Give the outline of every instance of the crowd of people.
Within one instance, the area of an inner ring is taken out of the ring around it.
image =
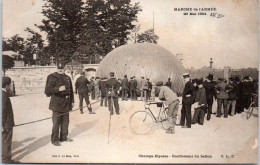
[[[123,79],[119,78],[117,80],[119,84],[118,96],[123,100],[121,101],[129,101],[127,100],[135,101],[139,100],[140,101],[155,100],[155,96],[158,96],[158,90],[156,94],[156,88],[157,90],[156,84],[151,82],[149,78],[140,77],[140,81],[137,81],[136,77],[134,76],[130,77],[130,79],[128,79],[127,75],[124,75]],[[103,78],[97,77],[92,77],[90,80],[89,86],[89,90],[90,94],[92,100],[97,100],[101,99],[101,103],[100,105],[103,106],[103,102],[102,100],[107,100],[106,95],[106,91],[105,84],[108,79],[107,77],[101,77]],[[172,83],[170,77],[167,82],[164,85],[169,87],[170,89]],[[106,103],[105,106],[107,105]]]
[[[216,102],[216,117],[221,117],[228,118],[228,116],[232,116],[244,112],[245,109],[248,109],[253,100],[257,102],[258,86],[258,80],[254,80],[250,77],[246,76],[240,80],[238,77],[231,77],[227,80],[221,77],[214,81],[214,76],[211,74],[204,78],[196,79],[191,79],[190,74],[185,73],[183,77],[185,81],[185,87],[182,93],[182,104],[180,124],[183,128],[191,128],[191,125],[197,123],[203,126],[205,117],[209,121],[213,113],[213,103]],[[126,101],[129,99],[133,101],[138,99],[137,95],[140,97],[139,101],[148,101],[146,100],[154,101],[156,96],[160,97],[160,86],[164,86],[172,90],[172,83],[170,77],[166,83],[160,81],[156,83],[151,83],[148,78],[141,77],[141,81],[137,81],[135,76],[130,77],[129,81],[126,74],[123,79],[117,78],[118,84],[117,97],[121,97],[122,101]],[[90,83],[90,91],[92,98],[97,100],[101,97],[101,101],[100,105],[103,106],[103,99],[105,102],[105,106],[107,106],[106,85],[107,77],[100,78],[98,77],[92,77]],[[168,91],[172,98],[177,94],[172,94]],[[175,116],[173,121],[177,121],[176,116]],[[174,132],[174,128],[172,131],[166,131],[169,132]],[[193,109],[194,114],[191,113]]]
[[[80,72],[81,76],[76,80],[75,87],[75,91],[73,91],[73,85],[70,77],[65,74],[65,64],[61,63],[57,65],[57,72],[50,74],[47,78],[45,89],[46,96],[50,98],[49,108],[52,112],[52,121],[53,125],[52,129],[51,140],[52,144],[56,146],[61,146],[60,142],[72,142],[73,140],[68,137],[69,117],[69,113],[72,109],[74,105],[74,92],[79,98],[79,105],[80,113],[83,114],[83,100],[85,100],[89,114],[96,114],[92,110],[89,97],[93,100],[100,100],[100,106],[107,106],[111,116],[114,114],[114,108],[117,115],[120,114],[118,101],[121,96],[122,101],[132,100],[133,101],[154,101],[157,95],[160,100],[164,100],[168,110],[167,115],[170,126],[166,133],[175,134],[175,125],[180,125],[183,128],[191,128],[191,125],[197,123],[203,126],[206,113],[206,119],[210,121],[212,113],[213,100],[217,100],[217,113],[216,117],[222,117],[227,118],[236,114],[242,113],[245,109],[248,109],[253,100],[257,103],[258,89],[258,80],[254,80],[250,77],[246,76],[241,80],[237,77],[231,77],[227,80],[219,77],[215,82],[213,75],[209,74],[206,78],[192,79],[189,73],[183,74],[185,85],[182,94],[182,103],[180,123],[176,124],[179,104],[180,100],[176,93],[172,90],[173,84],[170,78],[165,84],[161,81],[154,83],[150,82],[149,78],[141,77],[141,81],[137,81],[135,76],[130,77],[129,81],[126,74],[122,80],[115,78],[114,72],[111,72],[109,77],[96,78],[92,77],[89,82],[84,71]],[[12,135],[14,124],[13,112],[11,103],[8,92],[12,86],[12,80],[8,77],[2,77],[2,148],[3,146],[2,158],[3,162],[12,162],[11,157],[11,147]],[[192,107],[194,110],[194,114],[191,114]]]
[[[258,80],[253,80],[251,77],[247,76],[240,80],[238,77],[230,77],[227,81],[223,78],[219,77],[217,81],[213,81],[213,75],[209,74],[206,78],[194,79],[190,80],[190,75],[185,73],[184,77],[186,82],[185,87],[183,93],[183,100],[182,105],[181,120],[180,125],[186,128],[191,128],[191,124],[195,124],[197,123],[203,125],[205,113],[207,115],[206,119],[209,120],[211,119],[212,111],[212,106],[215,99],[217,102],[217,112],[216,117],[222,118],[220,117],[228,118],[228,116],[233,116],[236,114],[242,113],[246,109],[248,109],[252,101],[257,101],[258,91]],[[191,107],[194,107],[194,113],[193,118],[191,118]],[[186,126],[183,125],[186,118]]]

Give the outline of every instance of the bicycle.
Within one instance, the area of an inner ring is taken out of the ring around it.
[[[136,134],[147,134],[151,132],[156,124],[160,124],[161,123],[163,128],[166,130],[170,127],[169,123],[167,119],[167,115],[168,107],[165,106],[164,102],[154,102],[148,101],[144,106],[145,110],[139,111],[137,111],[131,115],[130,120],[130,126],[132,131]],[[149,106],[154,104],[158,105],[156,106],[161,108],[160,109],[157,118],[151,110]]]
[[[250,118],[253,112],[253,111],[255,107],[258,111],[258,104],[257,103],[258,99],[258,95],[256,94],[252,94],[252,102],[249,107],[248,110],[247,116],[247,120]]]

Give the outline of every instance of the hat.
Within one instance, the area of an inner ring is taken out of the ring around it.
[[[244,78],[245,80],[249,80],[249,76],[245,76]]]
[[[148,81],[149,81],[149,78],[145,79]]]
[[[232,77],[229,78],[230,81],[234,81],[235,79]]]
[[[224,79],[225,78],[219,77],[218,80],[223,81]]]
[[[60,69],[64,69],[66,64],[64,64],[66,63],[61,61],[57,63],[57,68]]]
[[[2,88],[5,88],[7,86],[5,85],[10,85],[11,83],[11,78],[7,77],[2,77]]]
[[[136,78],[134,75],[133,78]]]
[[[194,79],[192,79],[192,83],[195,84],[193,83],[197,83],[198,79],[196,78]]]
[[[241,81],[240,80],[239,77],[235,77],[234,81],[235,80],[237,82]]]
[[[144,79],[144,76],[142,76],[140,77]]]
[[[127,78],[127,75],[124,75],[124,78]]]
[[[212,81],[213,79],[213,75],[211,74],[210,73],[207,77],[207,79]]]
[[[110,72],[110,76],[113,77],[114,77],[115,73],[114,75],[114,72]]]
[[[162,83],[164,82],[160,81],[156,83],[156,86],[162,86],[164,84]]]
[[[203,83],[203,79],[201,77],[200,79],[196,79],[198,80],[196,81],[197,85],[201,85]]]
[[[81,71],[80,74],[81,75],[85,75],[85,71]]]
[[[190,74],[188,73],[184,73],[183,76],[185,78],[190,77]]]

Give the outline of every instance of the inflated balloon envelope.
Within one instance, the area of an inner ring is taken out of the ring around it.
[[[139,44],[125,45],[121,46],[115,49],[106,55],[106,56],[101,62],[97,70],[96,75],[97,76],[101,77],[105,76],[109,76],[109,72],[115,72],[115,78],[123,78],[124,75],[127,75],[129,77],[135,76],[138,82],[142,76],[145,78],[149,78],[152,83],[156,83],[158,81],[162,81],[165,83],[170,77],[172,82],[172,88],[175,92],[179,94],[183,91],[184,83],[182,75],[185,71],[183,66],[176,56],[166,49],[156,44],[148,43],[137,43]]]

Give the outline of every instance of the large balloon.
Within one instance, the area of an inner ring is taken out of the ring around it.
[[[149,78],[151,82],[163,81],[165,83],[170,77],[172,82],[172,88],[176,93],[181,93],[183,89],[184,83],[182,76],[184,72],[184,68],[178,59],[170,52],[166,49],[156,44],[146,43],[138,43],[140,44],[125,45],[117,48],[112,51],[108,54],[106,56],[101,62],[96,72],[96,76],[101,77],[105,77],[103,76],[109,77],[109,72],[114,72],[117,78],[123,78],[124,75],[127,75],[128,77],[135,76],[138,80],[142,76]]]

